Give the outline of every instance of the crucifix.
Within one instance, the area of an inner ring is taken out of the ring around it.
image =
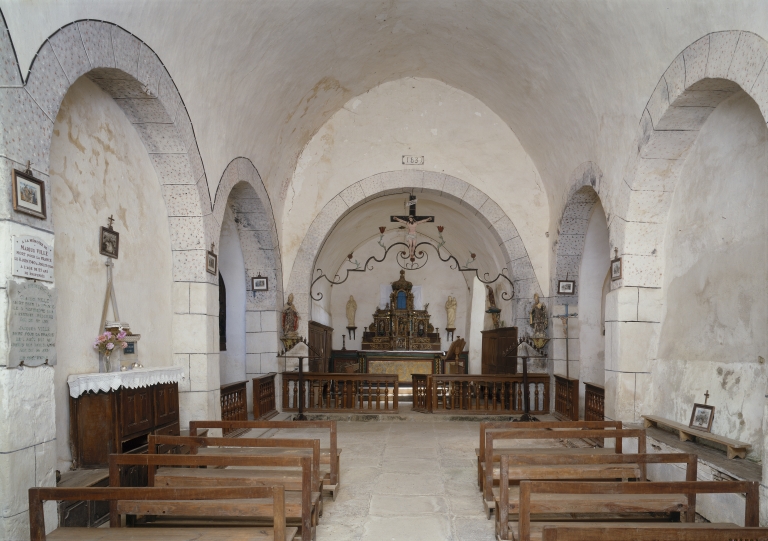
[[[114,228],[112,227],[114,220],[113,215],[110,215],[110,217],[108,217],[108,228],[110,231]]]
[[[406,239],[409,248],[410,256],[410,260],[414,261],[415,257],[416,237],[416,225],[427,222],[434,222],[434,216],[416,216],[416,206],[417,200],[414,195],[410,195],[406,205],[409,209],[407,216],[390,216],[391,222],[399,222],[405,225],[407,230]]]
[[[565,307],[565,316],[557,316],[562,322],[565,340],[566,358],[566,379],[570,386],[569,366],[570,362],[569,355],[568,321],[571,318],[577,317],[578,313],[569,314],[569,306],[566,302]],[[566,395],[566,410],[571,418],[571,393],[569,389]],[[572,420],[578,420],[578,414],[576,419]]]
[[[710,395],[707,389],[705,392],[705,405],[707,404],[708,400],[708,399]]]

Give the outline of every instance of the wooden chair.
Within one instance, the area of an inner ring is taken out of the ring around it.
[[[601,482],[612,480],[647,482],[644,472],[646,464],[676,464],[681,463],[686,465],[686,481],[692,482],[697,480],[698,457],[693,454],[672,453],[666,454],[624,454],[602,455],[526,455],[514,454],[514,450],[510,450],[500,456],[500,487],[495,495],[496,521],[496,531],[501,539],[508,539],[508,518],[510,514],[518,514],[520,506],[519,484],[526,480],[533,481],[555,480],[564,481],[584,481]],[[688,496],[688,507],[695,509],[695,494]]]
[[[242,500],[246,501],[256,498],[265,501],[263,508],[268,511],[273,527],[226,527],[207,530],[207,538],[219,541],[238,541],[244,539],[256,541],[291,541],[295,536],[298,528],[286,526],[284,490],[281,486],[270,487],[242,488],[225,487],[219,488],[122,488],[108,487],[54,488],[38,487],[29,489],[30,541],[151,541],[162,539],[169,541],[192,541],[200,538],[200,530],[195,528],[122,528],[119,512],[133,501],[155,512],[162,512],[168,505],[187,514],[194,514],[199,507],[209,508],[218,506],[221,511],[231,503]],[[52,500],[59,501],[110,501],[110,528],[59,528],[46,535],[45,530],[43,502]]]
[[[623,525],[608,528],[592,527],[554,526],[547,526],[543,528],[543,541],[731,541],[735,540],[744,541],[768,541],[768,528],[741,528],[734,525],[699,523],[686,523],[685,528],[654,524],[640,524],[630,527]]]
[[[623,449],[623,438],[636,438],[638,442],[638,454],[645,454],[647,446],[645,429],[593,429],[531,430],[513,429],[515,430],[486,430],[485,438],[484,480],[482,489],[486,515],[489,520],[495,506],[492,488],[495,482],[500,478],[495,467],[485,467],[489,464],[493,465],[500,455],[498,451],[494,451],[494,442],[500,440],[538,440],[555,439],[612,438],[616,440],[615,449],[574,449],[570,448],[554,449],[529,448],[525,449],[516,448],[512,450],[517,454],[535,454],[572,455],[581,454],[592,455],[621,453]],[[642,465],[642,477],[645,478],[645,466]]]
[[[301,541],[311,541],[314,537],[314,526],[317,515],[317,505],[312,503],[319,498],[319,494],[313,495],[311,489],[312,481],[311,458],[307,456],[283,456],[211,455],[139,454],[112,454],[109,461],[110,486],[115,487],[120,486],[120,466],[146,466],[148,470],[148,485],[154,487],[156,470],[163,467],[186,467],[191,478],[196,475],[192,469],[203,467],[211,468],[234,467],[300,468],[302,472],[302,488],[300,492],[288,492],[285,497],[285,515],[287,519],[300,525]],[[224,504],[217,502],[200,503],[192,515],[194,519],[183,516],[184,507],[176,507],[168,502],[160,510],[141,502],[122,502],[120,512],[129,515],[160,515],[159,520],[166,521],[166,516],[174,518],[174,526],[187,524],[210,527],[217,517],[248,517],[256,521],[262,521],[270,517],[270,508],[265,506],[265,502],[254,498],[250,498],[239,502]],[[263,487],[251,486],[252,490]]]
[[[199,429],[221,429],[226,431],[239,429],[254,430],[262,429],[266,430],[273,429],[279,430],[314,429],[329,429],[330,435],[329,448],[321,448],[321,472],[327,465],[327,469],[322,477],[323,489],[330,492],[335,501],[340,482],[339,456],[342,450],[337,447],[337,428],[336,421],[189,421],[190,436],[196,436]]]
[[[512,430],[515,429],[583,429],[622,429],[622,421],[574,421],[540,422],[522,422],[507,421],[503,422],[480,422],[480,438],[479,447],[475,449],[478,466],[478,488],[482,491],[483,483],[483,468],[485,457],[485,435],[487,430],[494,429]]]
[[[659,514],[679,513],[686,518],[684,523],[666,522],[660,526],[684,530],[695,528],[695,494],[734,493],[746,493],[745,527],[758,527],[759,513],[759,484],[753,481],[677,482],[652,482],[632,483],[521,481],[520,494],[517,524],[513,526],[505,537],[499,535],[499,539],[522,541],[542,540],[545,526],[567,526],[573,528],[587,527],[604,529],[619,528],[637,528],[645,524],[617,521],[617,515],[642,515],[646,521],[659,520]],[[591,522],[567,523],[538,522],[533,524],[530,516],[538,514],[558,514],[571,513],[587,514]],[[594,519],[602,515],[612,522],[599,522]]]

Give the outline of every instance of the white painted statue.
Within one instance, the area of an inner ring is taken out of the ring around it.
[[[457,301],[455,297],[449,296],[445,305],[446,312],[447,316],[447,329],[454,329],[455,325],[457,306]]]
[[[355,327],[355,317],[357,308],[357,304],[352,295],[350,295],[349,299],[346,305],[346,315],[348,322],[348,327]]]

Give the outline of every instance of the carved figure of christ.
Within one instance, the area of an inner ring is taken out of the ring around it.
[[[408,216],[390,216],[392,222],[399,222],[405,225],[407,229],[406,239],[409,249],[411,262],[415,259],[416,235],[416,226],[422,223],[434,221],[434,216],[416,216],[416,197],[411,195],[407,204],[410,207]]]

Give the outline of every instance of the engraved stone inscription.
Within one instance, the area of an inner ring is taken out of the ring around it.
[[[23,363],[26,366],[37,366],[45,364],[54,365],[56,361],[55,341],[56,335],[56,291],[38,283],[8,281],[9,305],[9,337],[10,341],[9,362],[9,367],[16,367]]]
[[[12,275],[17,276],[50,282],[54,282],[54,267],[53,248],[37,237],[26,235],[22,236],[13,236],[13,254]]]
[[[402,155],[402,165],[424,165],[424,156],[420,156]]]

